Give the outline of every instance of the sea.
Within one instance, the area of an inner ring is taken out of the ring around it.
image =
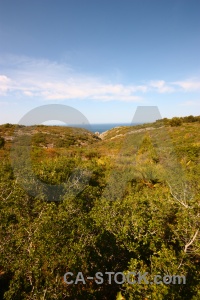
[[[106,131],[116,127],[125,126],[135,126],[140,124],[138,123],[131,124],[129,123],[102,123],[98,124],[88,124],[70,125],[68,126],[75,127],[84,128],[90,130],[90,131],[96,133],[94,132],[99,132],[100,134]]]

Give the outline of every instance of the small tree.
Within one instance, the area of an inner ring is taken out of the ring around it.
[[[176,117],[172,118],[170,121],[170,125],[174,127],[177,126],[181,126],[182,122],[182,120],[180,118]]]
[[[184,122],[193,123],[191,122],[196,122],[197,120],[197,118],[192,115],[189,116],[185,117],[184,118]]]
[[[5,144],[5,139],[4,138],[0,136],[0,148],[3,148]]]

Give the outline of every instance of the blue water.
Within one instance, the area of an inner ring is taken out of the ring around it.
[[[96,124],[84,125],[86,124],[80,125],[71,125],[69,126],[84,128],[89,130],[95,133],[96,132],[97,132],[101,133],[116,127],[123,126],[131,126],[138,125],[138,122],[137,124],[123,123],[106,123],[108,124],[104,123],[106,124]]]

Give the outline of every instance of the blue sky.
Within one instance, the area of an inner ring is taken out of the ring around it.
[[[36,107],[46,104],[65,104],[73,107],[81,111],[91,123],[131,122],[137,106],[158,106],[162,117],[200,115],[200,0],[67,0],[37,0],[31,1],[23,0],[0,0],[0,123],[17,123],[27,112]]]

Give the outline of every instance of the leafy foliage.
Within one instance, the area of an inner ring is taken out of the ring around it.
[[[0,152],[0,202],[1,218],[0,233],[1,237],[0,276],[0,297],[7,300],[40,299],[114,299],[153,299],[157,300],[168,299],[198,300],[200,296],[199,272],[200,264],[200,219],[200,187],[199,183],[200,173],[199,117],[188,116],[183,119],[180,126],[171,126],[169,120],[159,120],[155,123],[132,127],[124,127],[111,130],[101,140],[87,131],[79,129],[38,126],[37,129],[17,127],[18,137],[17,142],[21,145],[15,154],[16,164],[19,168],[19,173],[14,172],[10,162],[10,149],[15,125],[0,125],[0,131],[3,138],[10,138]],[[108,272],[122,272],[126,275],[130,272],[148,272],[147,278],[152,281],[155,275],[186,275],[186,284],[125,284],[118,285],[113,281],[110,285],[104,276],[104,283],[99,285],[93,280],[86,279],[90,276],[94,276],[96,272]],[[36,195],[31,195],[20,183],[20,176],[22,161],[20,152],[29,140],[31,140],[29,155],[34,178],[28,176],[30,167],[24,162],[22,171],[24,182],[34,184]],[[67,285],[62,278],[66,272],[73,272],[74,278],[78,272],[83,272],[87,284]],[[40,186],[41,182],[53,188],[48,190]],[[62,187],[62,190],[55,190],[57,185]]]
[[[5,139],[4,138],[0,136],[0,148],[2,148],[5,144]]]

